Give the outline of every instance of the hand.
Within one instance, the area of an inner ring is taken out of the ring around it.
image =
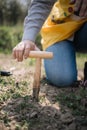
[[[36,44],[31,41],[27,40],[24,41],[21,41],[17,46],[13,48],[13,56],[15,60],[16,58],[18,62],[23,61],[23,58],[25,58],[25,59],[29,57],[29,54],[30,50],[34,50],[39,51],[39,48],[35,45]]]
[[[79,11],[79,16],[86,18],[87,16],[87,0],[76,0],[75,4],[75,8],[74,8],[76,12]]]
[[[87,0],[70,0],[70,4],[75,4],[74,11],[79,13],[76,13],[81,17],[86,18],[87,16]]]

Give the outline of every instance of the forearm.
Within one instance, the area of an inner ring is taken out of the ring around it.
[[[40,30],[43,24],[50,12],[54,3],[56,0],[33,0],[33,2],[32,2],[30,7],[28,11],[28,14],[25,19],[24,24],[24,31],[22,40],[30,40],[34,42],[35,42],[36,37]]]

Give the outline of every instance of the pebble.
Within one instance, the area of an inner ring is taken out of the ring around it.
[[[38,114],[35,110],[32,114],[31,112],[30,118],[37,118],[38,116]]]

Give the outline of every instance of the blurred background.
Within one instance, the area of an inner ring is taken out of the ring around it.
[[[21,41],[23,30],[23,25],[24,19],[27,14],[28,7],[30,4],[31,0],[0,0],[0,52],[3,53],[1,52],[5,53],[9,53],[11,52],[13,47]],[[37,36],[36,42],[40,45],[40,36]]]
[[[24,19],[27,14],[28,10],[28,6],[30,6],[31,0],[0,0],[0,53],[11,54],[12,52],[13,47],[19,43],[17,42],[20,42],[22,37],[23,31],[24,26],[23,25]],[[78,68],[82,69],[84,65],[84,62],[87,61],[87,54],[77,53],[77,60]],[[41,41],[41,37],[39,33],[36,39],[36,43],[39,48],[42,49],[40,41]]]

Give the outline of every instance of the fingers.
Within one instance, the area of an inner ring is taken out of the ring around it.
[[[18,55],[18,59],[17,57],[18,61],[22,61],[23,59],[23,51],[18,52],[18,50],[16,55]]]
[[[76,0],[75,3],[75,5],[74,9],[76,12],[79,11],[82,1],[83,0]]]
[[[75,12],[79,12],[79,16],[82,17],[87,17],[87,0],[76,0],[75,5],[75,9],[74,7]]]
[[[26,42],[24,46],[24,53],[23,54],[25,59],[26,59],[30,56],[29,55],[30,50],[35,50],[36,49],[36,45],[32,42],[27,42],[29,43]]]
[[[19,43],[13,50],[13,56],[15,60],[16,58],[18,62],[24,61],[23,60],[23,58],[26,59],[30,56],[29,55],[30,50],[34,50],[39,51],[39,49],[33,42],[29,41],[23,41]]]
[[[22,61],[23,60],[23,56],[24,44],[19,43],[13,50],[13,55],[14,59],[17,59],[17,61]]]
[[[16,59],[16,54],[15,49],[14,47],[12,54],[14,59]]]
[[[26,48],[25,46],[24,53],[24,58],[27,59],[29,57],[30,47]]]
[[[82,17],[84,17],[87,11],[87,0],[83,0],[83,1],[80,11],[79,15]]]

